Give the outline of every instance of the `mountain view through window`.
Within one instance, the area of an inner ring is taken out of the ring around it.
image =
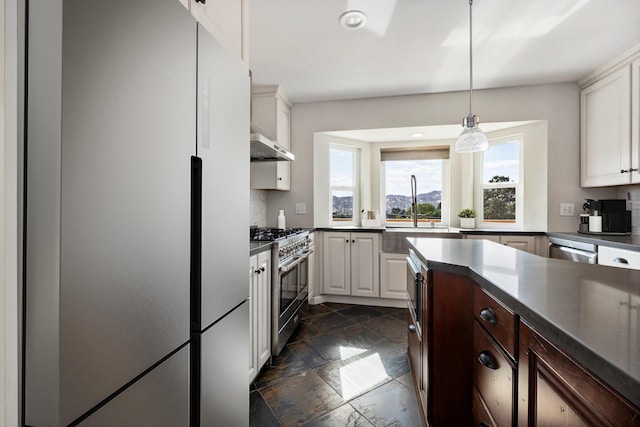
[[[392,224],[404,225],[412,222],[411,175],[415,175],[417,183],[418,222],[441,222],[443,160],[398,160],[398,161],[384,161],[385,175],[386,224]]]

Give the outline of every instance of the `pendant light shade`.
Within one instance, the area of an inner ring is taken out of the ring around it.
[[[456,144],[455,151],[459,153],[466,153],[480,151],[486,151],[489,147],[489,143],[487,138],[483,131],[478,126],[477,117],[473,115],[465,118],[463,123],[464,129],[457,139]]]
[[[478,126],[478,118],[472,112],[473,77],[472,44],[472,8],[473,0],[469,0],[470,43],[469,41],[470,49],[469,48],[470,63],[470,79],[469,102],[469,115],[463,119],[463,124],[464,129],[456,141],[455,151],[459,153],[466,153],[471,152],[484,151],[488,149],[489,145],[487,138],[483,131]]]

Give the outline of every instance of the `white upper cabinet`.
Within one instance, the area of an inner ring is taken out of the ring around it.
[[[640,182],[639,164],[640,160],[639,148],[640,140],[638,127],[640,122],[640,58],[640,51],[628,54],[626,58],[586,81],[581,92],[581,186],[586,187],[624,185]]]
[[[248,38],[248,10],[249,4],[248,0],[178,0],[184,4],[189,2],[189,9],[193,15],[225,48],[229,52],[235,57],[243,61],[248,67],[249,63]]]
[[[640,183],[640,57],[631,63],[632,85],[632,131],[631,154],[631,182],[635,184]]]
[[[262,134],[287,150],[291,150],[290,133],[290,115],[291,103],[281,87],[276,86],[257,86],[252,89],[251,123],[253,131]],[[290,190],[290,162],[286,161],[251,162],[251,188],[256,189]]]

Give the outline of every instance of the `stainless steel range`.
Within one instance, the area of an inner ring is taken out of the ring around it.
[[[308,231],[300,229],[251,229],[251,241],[273,241],[272,254],[272,354],[278,355],[295,330],[300,321],[299,311],[307,301],[310,270],[308,259],[314,249]]]

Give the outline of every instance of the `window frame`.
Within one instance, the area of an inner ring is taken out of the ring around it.
[[[524,134],[520,133],[489,140],[489,148],[505,144],[518,142],[518,182],[514,183],[510,182],[506,183],[484,183],[484,164],[485,152],[477,152],[474,156],[474,185],[476,213],[476,225],[482,228],[509,229],[524,229],[524,210],[525,206],[524,187]],[[484,191],[487,189],[499,189],[501,188],[514,188],[516,201],[515,218],[515,222],[510,223],[500,222],[485,222],[484,215]]]
[[[360,197],[360,164],[361,150],[357,147],[335,143],[329,143],[329,165],[328,184],[329,224],[331,226],[348,226],[359,225]],[[331,150],[338,150],[352,153],[352,186],[336,186],[332,185],[331,165]],[[335,221],[333,215],[333,191],[351,191],[353,195],[353,204],[351,220],[345,220]]]

